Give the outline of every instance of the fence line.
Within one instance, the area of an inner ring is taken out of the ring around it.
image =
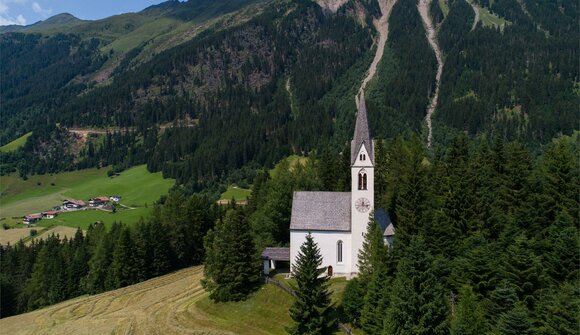
[[[266,276],[265,278],[265,282],[271,284],[272,284],[280,288],[294,297],[296,297],[297,296],[295,292],[291,287],[284,283],[280,281]],[[341,331],[348,335],[354,335],[354,333],[344,324],[340,322],[338,322],[338,326]]]

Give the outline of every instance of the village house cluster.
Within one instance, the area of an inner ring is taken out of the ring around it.
[[[121,200],[121,196],[114,195],[116,196],[101,196],[92,198],[87,201],[74,199],[69,199],[63,200],[62,205],[54,207],[52,211],[24,215],[23,224],[29,226],[36,224],[37,221],[44,219],[53,219],[60,213],[70,211],[74,211],[90,209],[105,209],[113,204],[117,203]]]

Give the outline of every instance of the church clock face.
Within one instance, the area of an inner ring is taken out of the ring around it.
[[[355,201],[355,207],[359,212],[364,213],[369,211],[371,207],[371,204],[369,200],[363,197],[360,198]]]

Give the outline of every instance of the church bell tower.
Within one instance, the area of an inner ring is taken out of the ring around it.
[[[351,215],[352,271],[358,273],[358,257],[359,251],[362,247],[364,239],[364,234],[369,221],[369,216],[374,210],[374,156],[373,143],[370,134],[364,94],[362,90],[358,99],[356,122],[355,129],[353,138],[351,142]]]

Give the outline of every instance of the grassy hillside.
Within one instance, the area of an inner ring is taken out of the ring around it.
[[[290,319],[287,312],[291,302],[291,297],[275,287],[269,285],[264,287],[245,302],[214,304],[210,302],[200,283],[203,274],[202,267],[193,267],[135,285],[98,295],[81,297],[36,311],[0,320],[0,329],[7,334],[61,333],[78,334],[88,333],[95,334],[119,334],[123,333],[140,334],[252,334],[285,334],[284,327],[290,324]]]
[[[0,152],[9,152],[14,151],[21,147],[25,144],[27,139],[31,136],[32,132],[29,132],[24,135],[3,146],[0,147]]]
[[[247,335],[286,334],[285,327],[290,326],[292,322],[288,313],[293,298],[279,288],[272,285],[265,285],[244,302],[213,303],[201,286],[200,281],[203,275],[203,268],[199,266],[182,270],[138,284],[93,296],[85,296],[32,312],[0,320],[0,329],[9,334],[66,333],[119,334],[123,333],[140,334],[234,334]],[[334,302],[342,294],[346,281],[343,277],[331,281]]]
[[[136,222],[142,216],[146,216],[150,210],[150,206],[174,184],[174,180],[162,178],[161,173],[149,173],[143,165],[122,172],[120,176],[111,178],[106,175],[106,169],[91,169],[62,173],[54,175],[35,175],[25,181],[14,175],[1,177],[0,190],[0,216],[8,219],[2,222],[14,223],[20,220],[10,218],[27,214],[49,210],[54,206],[59,205],[63,199],[71,198],[87,200],[91,197],[117,195],[122,197],[121,204],[129,208],[118,206],[117,214],[101,211],[84,211],[62,214],[52,220],[41,220],[41,226],[58,224],[68,226],[85,228],[91,223],[99,220],[108,223],[119,221],[130,223]]]

